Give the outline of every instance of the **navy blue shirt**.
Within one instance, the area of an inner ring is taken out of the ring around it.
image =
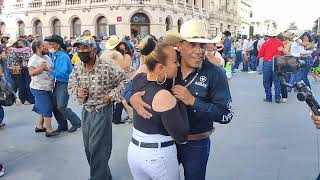
[[[184,86],[192,82],[187,88],[196,99],[194,105],[187,107],[188,115],[190,126],[190,134],[198,134],[210,131],[213,129],[213,123],[218,122],[222,124],[228,124],[232,119],[234,114],[232,107],[232,101],[229,88],[228,82],[224,72],[221,68],[213,64],[207,60],[204,60],[201,66],[184,79],[182,79],[182,74],[179,68],[179,70],[176,79],[176,84],[182,85]],[[194,79],[195,75],[197,77]]]

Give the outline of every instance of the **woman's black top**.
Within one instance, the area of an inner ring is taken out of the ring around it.
[[[175,107],[167,111],[163,112],[157,112],[152,109],[148,110],[152,115],[151,119],[145,119],[142,117],[134,110],[133,117],[133,124],[134,128],[146,134],[158,134],[166,136],[171,136],[177,143],[182,143],[187,141],[187,136],[189,132],[189,124],[186,107],[181,101],[177,101],[177,103]],[[152,107],[152,102],[155,95],[161,90],[165,89],[165,86],[161,86],[157,84],[157,82],[152,81],[148,81],[145,74],[139,74],[133,79],[134,93],[137,92],[145,91],[145,95],[141,98]]]

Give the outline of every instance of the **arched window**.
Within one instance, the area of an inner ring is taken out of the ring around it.
[[[35,33],[36,34],[42,36],[42,22],[39,20],[37,20],[34,25]]]
[[[166,25],[166,31],[173,29],[172,28],[172,22],[170,17],[168,16],[165,21]]]
[[[60,37],[61,33],[61,23],[59,19],[55,19],[52,24],[52,34],[57,35],[59,35]]]
[[[178,31],[179,33],[182,25],[182,20],[180,18],[177,23],[178,29]]]
[[[23,21],[18,21],[18,35],[20,36],[25,35],[25,25]]]
[[[108,24],[107,23],[107,18],[106,18],[103,16],[102,16],[98,18],[96,24],[97,35],[98,35],[102,34],[107,35],[107,31],[108,33],[107,28]]]
[[[78,18],[74,18],[72,22],[72,35],[73,37],[77,37],[81,35],[81,20]]]
[[[131,23],[131,34],[133,37],[137,37],[139,36],[141,38],[145,37],[145,36],[150,34],[150,20],[148,16],[146,14],[142,13],[137,13],[132,16],[130,21]]]

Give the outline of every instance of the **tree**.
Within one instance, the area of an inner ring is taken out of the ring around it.
[[[291,22],[289,25],[288,31],[289,30],[298,30],[298,28],[295,22]]]

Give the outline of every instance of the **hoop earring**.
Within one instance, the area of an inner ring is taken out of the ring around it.
[[[156,79],[156,81],[158,85],[162,85],[166,82],[167,78],[167,74],[165,72],[164,74],[165,78],[163,82],[158,81],[159,74],[157,74]]]

